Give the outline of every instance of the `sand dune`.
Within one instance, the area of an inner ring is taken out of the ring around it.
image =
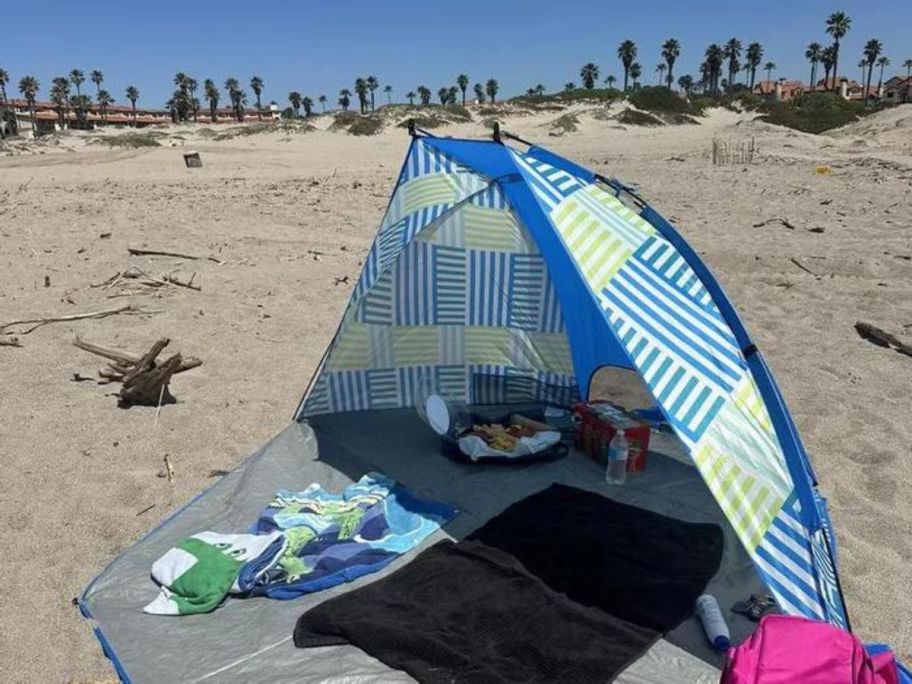
[[[99,135],[77,134],[21,145],[0,160],[0,322],[39,315],[91,311],[129,302],[155,313],[49,325],[20,338],[23,348],[0,347],[1,520],[0,665],[7,681],[93,681],[111,677],[111,669],[71,600],[108,561],[208,483],[212,469],[228,469],[286,424],[335,327],[382,213],[408,141],[406,133],[391,121],[379,136],[361,137],[329,131],[330,117],[318,117],[310,133],[280,131],[220,140],[192,125],[163,130],[156,147],[124,148],[93,142]],[[844,586],[855,630],[865,639],[890,641],[907,660],[912,658],[912,548],[910,383],[912,359],[861,340],[852,327],[860,319],[904,336],[912,324],[912,108],[906,105],[821,137],[796,133],[730,111],[714,110],[697,125],[636,128],[593,117],[593,108],[576,107],[577,131],[550,137],[556,110],[507,117],[505,127],[589,166],[632,183],[683,231],[723,283],[776,374],[814,463],[835,520]],[[71,346],[74,336],[140,353],[159,337],[170,337],[174,349],[203,358],[205,365],[174,379],[177,404],[162,408],[118,409],[111,389],[73,378],[94,376],[102,361]],[[171,287],[131,296],[117,288],[91,287],[132,266],[151,272],[197,273],[201,292]],[[712,136],[756,139],[759,153],[752,165],[715,167],[711,162]],[[223,263],[128,256],[127,246],[144,246],[217,256]],[[453,136],[489,135],[480,117],[434,131]],[[192,148],[202,153],[203,169],[185,169],[180,152]],[[157,475],[167,452],[177,471],[173,485]],[[786,217],[794,229],[775,223],[753,226],[773,217]],[[814,174],[819,164],[829,164],[831,175]]]

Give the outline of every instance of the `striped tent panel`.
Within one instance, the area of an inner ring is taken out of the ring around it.
[[[613,232],[593,214],[574,198],[562,204],[560,210],[555,212],[553,219],[554,223],[577,262],[587,281],[597,292],[605,287],[632,254],[631,246],[619,235]]]
[[[509,366],[513,358],[512,351],[513,332],[509,329],[504,327],[466,327],[464,331],[464,338],[465,364],[470,365],[486,365]]]
[[[395,368],[378,368],[367,371],[369,399],[370,409],[380,409],[395,408],[399,406],[400,400],[398,377]]]
[[[331,412],[331,405],[328,387],[328,377],[326,373],[322,373],[315,381],[311,387],[303,406],[302,412],[306,415],[314,415],[323,414]]]
[[[327,379],[331,411],[336,412],[341,412],[367,410],[371,408],[368,372],[364,370],[346,370],[329,373]]]
[[[354,320],[348,320],[345,325],[346,335],[338,337],[326,361],[326,368],[333,371],[342,370],[364,369],[370,366],[369,338],[367,326]]]
[[[358,305],[356,317],[359,322],[384,325],[390,325],[393,321],[393,275],[387,271],[374,283],[372,288],[363,295]]]
[[[400,256],[395,265],[393,278],[394,288],[394,324],[400,326],[432,325],[436,318],[436,313],[434,309],[433,284],[435,280],[433,250],[432,244],[416,240],[410,243]]]
[[[460,362],[459,364],[447,365],[440,365],[435,368],[435,391],[442,396],[446,398],[450,398],[460,401],[465,401],[468,395],[467,378],[467,368]]]
[[[677,251],[666,241],[656,238],[649,242],[642,251],[642,260],[650,265],[653,271],[658,274],[674,289],[711,313],[718,319],[721,325],[725,325],[721,315],[708,292],[699,279]]]
[[[510,327],[532,330],[540,329],[540,320],[545,294],[545,279],[546,269],[543,258],[539,255],[528,255],[512,254],[511,261],[509,290],[510,294],[508,317],[508,323]]]
[[[655,229],[613,196],[594,185],[590,185],[572,197],[585,212],[610,229],[611,233],[621,239],[634,251],[640,248],[644,241],[655,234]],[[635,216],[636,220],[629,219],[628,216]]]
[[[540,371],[537,375],[536,393],[533,399],[535,401],[563,406],[573,405],[581,400],[577,383],[574,375],[563,374],[544,371]]]
[[[537,364],[529,367],[564,376],[572,376],[574,371],[568,337],[564,334],[546,333],[535,332],[524,334],[517,332],[516,337],[522,335],[527,338],[537,354]]]
[[[511,211],[479,207],[469,204],[460,212],[463,216],[465,226],[464,231],[464,243],[467,248],[513,252],[536,252],[537,250],[520,226]]]
[[[437,327],[439,347],[439,363],[443,366],[451,366],[464,363],[465,355],[465,328],[461,325],[442,325]]]
[[[830,530],[826,526],[810,535],[810,541],[814,565],[817,572],[818,584],[827,621],[844,628],[848,627],[844,604],[841,596],[835,567],[829,549],[835,547],[830,536]]]
[[[513,159],[536,196],[544,205],[549,210],[553,209],[565,198],[583,188],[584,183],[567,172],[552,166],[533,157],[511,152]]]
[[[435,323],[439,325],[464,325],[466,321],[467,304],[466,300],[467,272],[466,253],[464,249],[433,245],[433,290],[430,294],[434,301]]]
[[[468,308],[467,325],[506,326],[508,322],[510,292],[509,291],[511,262],[507,253],[476,250],[467,250]]]
[[[368,367],[380,369],[393,367],[394,361],[392,327],[388,325],[366,325],[367,330],[370,360]]]
[[[469,390],[468,395],[470,404],[491,404],[506,403],[506,378],[509,366],[493,364],[468,365]]]
[[[416,326],[406,327],[394,326],[391,330],[391,334],[394,362],[395,366],[433,365],[438,362],[439,350],[438,329],[432,326]]]
[[[440,173],[447,174],[454,173],[459,166],[444,155],[429,147],[421,140],[416,140],[412,148],[409,156],[404,164],[399,178],[398,185],[403,185],[410,181],[423,176]]]
[[[509,210],[509,204],[497,185],[492,183],[485,191],[473,195],[470,199],[471,204],[480,207],[501,210]]]
[[[543,292],[538,330],[542,332],[564,332],[565,330],[561,307],[550,273],[546,268],[543,288]]]
[[[801,521],[797,499],[793,494],[782,508],[752,556],[765,581],[774,594],[781,607],[788,613],[801,615],[820,620],[827,620],[825,608],[821,602],[813,549],[806,529]]]

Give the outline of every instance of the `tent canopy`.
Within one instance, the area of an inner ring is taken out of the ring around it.
[[[727,297],[701,260],[667,221],[619,182],[603,182],[593,173],[538,146],[521,151],[497,142],[421,136],[414,137],[389,206],[336,336],[296,415],[299,420],[324,413],[411,407],[429,390],[471,404],[535,401],[563,404],[588,394],[591,375],[604,365],[636,370],[691,457],[765,581],[786,611],[847,626],[824,499],[818,495],[809,462],[775,383]]]

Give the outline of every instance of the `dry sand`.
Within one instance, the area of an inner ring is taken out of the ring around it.
[[[169,131],[162,147],[122,150],[91,143],[85,134],[21,146],[19,155],[0,157],[0,321],[97,310],[129,302],[155,313],[49,325],[20,338],[24,348],[0,347],[0,669],[6,682],[96,681],[112,678],[111,669],[72,600],[109,560],[212,481],[210,470],[231,468],[286,424],[337,323],[386,202],[407,145],[406,133],[397,127],[365,139],[323,129],[300,135],[273,133],[216,141],[186,125]],[[555,111],[511,118],[507,127],[601,172],[639,183],[643,195],[680,227],[726,288],[779,380],[831,504],[841,557],[841,574],[855,629],[863,638],[890,641],[908,660],[912,655],[912,478],[911,359],[863,341],[852,328],[860,319],[903,335],[912,325],[912,105],[828,135],[811,137],[717,110],[696,125],[649,129],[624,128],[580,109],[578,130],[559,137],[548,136]],[[118,409],[111,388],[74,380],[74,374],[92,377],[103,361],[71,346],[75,336],[140,353],[159,337],[170,337],[174,349],[203,358],[205,365],[174,379],[175,405],[155,408]],[[133,265],[155,274],[179,268],[183,276],[197,271],[202,292],[166,287],[153,294],[113,297],[120,290],[90,287]],[[709,160],[711,136],[756,136],[761,153],[751,166],[714,167]],[[214,255],[226,263],[128,256],[128,245]],[[180,152],[189,146],[202,152],[203,169],[184,169]],[[444,135],[486,135],[479,122],[442,128]],[[176,481],[157,478],[165,453],[174,459]],[[753,227],[772,216],[788,218],[794,231],[776,223]],[[816,164],[831,164],[832,175],[814,175]],[[308,249],[327,253],[315,261]]]

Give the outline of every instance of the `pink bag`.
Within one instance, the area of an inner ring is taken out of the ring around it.
[[[751,637],[738,646],[728,651],[726,665],[719,684],[899,684],[894,656],[888,650],[873,657],[868,655],[862,643],[850,633],[834,626],[800,617],[776,615],[767,615],[762,618],[758,627]]]

